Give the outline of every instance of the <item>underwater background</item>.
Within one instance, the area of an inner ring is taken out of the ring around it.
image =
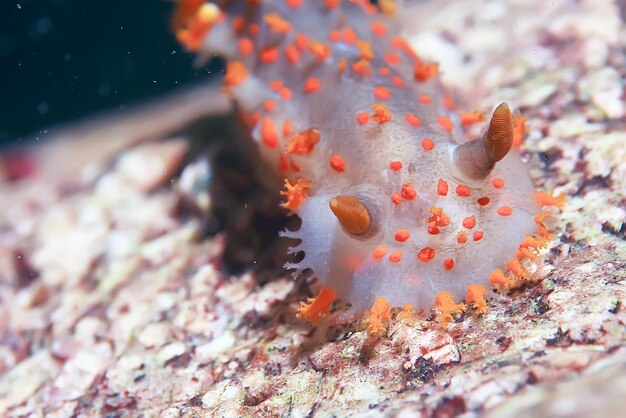
[[[99,2],[71,0],[0,1],[0,108],[0,145],[33,137],[43,139],[47,128],[105,110],[125,109],[129,105],[158,96],[188,82],[206,79],[214,69],[212,65],[197,69],[192,65],[194,57],[181,51],[169,29],[169,19],[174,6],[172,2],[148,0]]]

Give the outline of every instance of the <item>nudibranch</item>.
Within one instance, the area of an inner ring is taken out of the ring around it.
[[[550,239],[543,222],[542,204],[555,204],[548,196],[538,200],[518,147],[524,132],[524,120],[503,103],[495,108],[483,137],[468,141],[463,127],[487,118],[483,113],[460,113],[439,81],[437,64],[424,61],[399,34],[391,0],[379,1],[377,7],[366,0],[237,0],[209,3],[199,0],[180,0],[173,22],[177,37],[186,48],[204,57],[218,54],[226,58],[225,90],[236,102],[250,128],[262,159],[284,179],[284,207],[302,219],[298,231],[285,231],[282,235],[301,241],[290,251],[305,253],[302,261],[285,266],[297,273],[309,268],[324,285],[319,297],[301,305],[298,315],[315,323],[328,314],[335,298],[348,301],[356,311],[372,308],[366,321],[376,333],[391,319],[390,307],[405,307],[398,317],[409,321],[415,311],[429,311],[434,305],[441,323],[447,323],[463,311],[485,312],[489,290],[508,291],[529,278],[527,264]]]

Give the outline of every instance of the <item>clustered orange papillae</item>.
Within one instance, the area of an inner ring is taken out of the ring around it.
[[[372,63],[377,55],[368,39],[361,39],[347,23],[328,32],[326,39],[314,39],[296,30],[287,17],[275,12],[268,13],[258,22],[247,23],[242,16],[227,17],[218,7],[202,0],[179,0],[172,24],[179,41],[191,51],[200,51],[204,38],[215,25],[229,23],[237,39],[237,49],[242,60],[233,60],[227,64],[224,83],[227,90],[237,89],[246,83],[252,69],[246,67],[245,58],[256,55],[260,65],[276,65],[283,60],[295,66],[305,57],[325,62],[333,55],[332,44],[340,42],[357,47],[359,59],[349,65],[345,58],[338,59],[337,71],[340,76],[351,70],[354,79],[364,80],[376,73],[388,79],[388,85],[373,85],[370,104],[372,111],[362,109],[354,115],[354,122],[365,129],[368,124],[376,123],[381,129],[388,123],[404,123],[419,128],[423,122],[417,115],[410,113],[396,119],[386,104],[394,97],[394,89],[404,89],[409,82],[424,83],[436,77],[439,71],[438,64],[423,61],[403,39],[395,36],[388,39],[388,49],[379,53],[385,66]],[[287,199],[282,206],[296,213],[306,200],[311,186],[309,180],[297,176],[301,169],[295,162],[299,158],[313,157],[322,136],[314,126],[294,134],[292,121],[287,118],[279,122],[269,116],[292,100],[294,90],[313,96],[325,88],[322,79],[308,76],[301,86],[285,86],[281,80],[272,80],[267,86],[276,95],[263,101],[262,110],[249,114],[246,119],[251,127],[257,127],[263,146],[278,150],[278,170],[286,176],[281,194]],[[538,251],[547,246],[550,236],[543,222],[547,215],[540,214],[535,218],[539,231],[532,236],[527,236],[503,270],[495,270],[488,278],[492,286],[503,293],[517,287],[530,278],[522,260],[534,260]],[[385,39],[390,31],[383,15],[394,10],[393,1],[379,0],[379,8],[368,0],[350,0],[369,15],[380,17],[372,19],[369,28],[371,38]],[[336,296],[332,289],[325,287],[317,297],[301,305],[297,315],[315,324],[328,314]],[[439,292],[435,299],[439,322],[445,325],[467,310],[467,305],[455,302],[450,292]],[[391,320],[391,306],[381,297],[376,300],[365,321],[373,334],[381,333]],[[437,195],[444,197],[451,193],[463,199],[474,199],[483,208],[491,203],[488,196],[472,196],[472,190],[462,183],[451,187],[448,180],[439,178],[435,186]],[[476,217],[468,213],[461,222],[462,229],[455,234],[458,245],[467,245],[485,238],[483,231],[476,229]],[[425,226],[429,234],[438,236],[452,221],[442,208],[432,207]],[[480,285],[469,285],[465,301],[479,314],[486,313],[488,289]],[[380,245],[372,252],[371,257],[375,260],[397,263],[402,260],[402,250]],[[261,48],[254,43],[261,29],[290,40],[286,43]],[[390,196],[392,203],[399,205],[416,198],[417,192],[411,184],[405,184]],[[335,154],[326,161],[332,175],[344,175],[350,168],[343,156]],[[525,133],[525,118],[518,113],[514,118],[514,146],[520,146]],[[483,112],[459,113],[462,126],[468,126],[486,119]],[[429,263],[438,256],[435,248],[424,246],[415,255],[422,263]],[[542,205],[563,206],[564,197],[538,193],[537,198]],[[451,133],[456,127],[447,115],[436,117],[437,126],[445,133]],[[394,69],[408,63],[413,69],[413,80],[402,79]],[[395,231],[395,245],[410,242],[411,234],[407,229],[399,229]],[[430,138],[418,138],[418,144],[425,153],[433,150],[437,143]],[[410,322],[414,313],[414,307],[408,303],[396,318]],[[341,0],[323,0],[324,7],[330,12],[341,6]],[[303,0],[281,0],[294,12],[302,7]],[[496,211],[499,216],[510,216],[515,209],[503,204]],[[429,95],[420,95],[414,99],[422,106],[429,106],[433,100]],[[448,110],[458,112],[447,91],[443,101]],[[451,270],[456,265],[453,258],[438,261],[444,269]],[[403,161],[389,161],[390,171],[401,171],[404,166]],[[495,178],[491,180],[494,190],[506,187],[503,179]]]

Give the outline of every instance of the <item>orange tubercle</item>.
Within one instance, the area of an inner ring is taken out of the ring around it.
[[[264,22],[269,26],[270,32],[275,33],[289,33],[292,29],[292,25],[287,21],[280,16],[280,14],[275,12],[267,14],[263,18]]]
[[[307,197],[307,193],[310,188],[310,182],[305,179],[299,178],[294,185],[287,179],[285,179],[284,186],[285,190],[281,191],[281,195],[286,197],[287,201],[281,205],[293,212],[297,212],[302,204],[303,204]]]
[[[426,219],[427,223],[434,223],[435,226],[441,227],[446,226],[450,224],[450,218],[445,212],[443,208],[435,207],[428,208],[432,216]]]
[[[382,125],[392,120],[392,113],[388,110],[387,106],[381,103],[373,103],[372,106],[374,112],[371,117],[374,120],[380,125]]]
[[[305,156],[311,154],[315,146],[320,140],[320,135],[318,131],[314,128],[310,128],[293,136],[286,144],[285,148],[287,152],[294,155],[298,155]]]
[[[516,278],[511,276],[506,275],[501,269],[497,269],[490,274],[488,279],[493,288],[495,288],[500,292],[505,293],[515,288],[518,283]]]
[[[227,63],[226,70],[224,78],[224,85],[227,87],[233,87],[237,86],[241,84],[245,81],[248,76],[248,72],[244,63],[240,61],[231,61]]]
[[[550,194],[543,192],[536,192],[535,197],[538,203],[542,206],[555,206],[561,208],[566,204],[567,194],[562,193],[558,195]]]
[[[451,120],[446,116],[439,116],[437,120],[437,122],[446,132],[451,133],[453,129],[453,124]]]
[[[396,318],[398,321],[402,321],[409,325],[413,325],[415,321],[414,317],[415,315],[415,309],[413,305],[413,304],[408,303],[406,304],[405,304],[401,312],[398,313]]]
[[[467,303],[472,305],[475,311],[479,314],[483,314],[487,312],[488,308],[485,298],[489,292],[484,286],[480,285],[471,285],[467,287],[466,298]]]
[[[466,305],[462,303],[456,303],[451,293],[446,291],[442,291],[437,293],[435,297],[435,304],[439,312],[436,318],[443,326],[447,326],[450,321],[453,321],[455,315],[459,315],[466,311]]]
[[[368,325],[368,332],[375,335],[381,334],[385,330],[387,325],[391,322],[391,306],[384,297],[380,296],[376,300],[370,309],[368,315],[362,322]]]
[[[296,317],[305,319],[314,325],[318,325],[322,318],[330,315],[330,308],[333,302],[337,299],[335,291],[332,288],[324,287],[316,298],[308,298],[308,303],[300,302],[300,306],[296,315]]]
[[[426,63],[420,60],[418,60],[414,65],[414,80],[421,82],[425,82],[436,76],[439,68],[439,64],[435,63]]]

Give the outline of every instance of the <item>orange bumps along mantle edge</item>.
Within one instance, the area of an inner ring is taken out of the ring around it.
[[[200,0],[179,0],[172,24],[179,41],[189,50],[202,55],[220,54],[226,59],[225,90],[244,112],[262,159],[284,179],[284,207],[303,220],[298,231],[285,231],[282,235],[301,240],[290,252],[305,252],[302,261],[285,265],[296,274],[308,268],[324,287],[319,297],[301,305],[298,316],[316,324],[331,313],[331,304],[338,299],[351,303],[353,311],[371,312],[365,323],[378,334],[392,319],[387,307],[404,307],[401,317],[434,310],[436,320],[445,325],[463,313],[483,314],[491,291],[508,292],[531,278],[528,265],[550,241],[542,206],[562,204],[563,200],[536,194],[519,149],[524,132],[524,117],[512,114],[506,102],[497,106],[490,117],[476,112],[459,112],[440,82],[437,64],[426,61],[398,34],[393,1],[381,1],[377,7],[365,0],[235,0],[211,3]],[[463,127],[489,119],[483,137],[468,142]]]

